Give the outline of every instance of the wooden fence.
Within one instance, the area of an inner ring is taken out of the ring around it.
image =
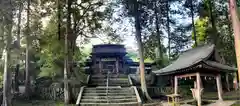
[[[173,87],[148,87],[147,90],[148,88],[148,93],[151,95],[155,95],[168,94],[172,94],[173,92]]]
[[[40,88],[36,89],[36,92],[38,96],[42,99],[49,100],[64,100],[64,88],[48,87],[50,88]],[[80,91],[80,87],[78,88],[72,88],[71,90],[71,94],[72,94],[74,99],[77,99],[78,94]]]
[[[174,88],[172,87],[147,87],[147,88],[149,95],[153,97],[157,97],[169,94],[173,94],[174,92]],[[178,89],[178,93],[183,96],[188,95],[190,94],[188,93],[191,93],[190,89],[187,87],[179,87]],[[139,92],[140,90],[141,92],[141,87],[137,87]]]
[[[54,87],[50,87],[48,88],[40,88],[36,89],[36,93],[41,99],[52,100],[64,100],[64,88]],[[163,95],[172,94],[174,90],[173,87],[148,87],[148,92],[150,96],[154,97],[158,97]],[[71,93],[73,96],[75,100],[76,100],[80,91],[81,87],[75,87],[71,89]],[[187,92],[185,91],[190,92],[190,89],[181,87],[179,87],[179,92],[180,94],[184,94],[185,95],[186,93]],[[142,87],[137,87],[137,89],[139,92],[140,94],[141,88]]]

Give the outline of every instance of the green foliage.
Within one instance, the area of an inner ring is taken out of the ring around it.
[[[207,31],[209,22],[208,24],[208,20],[209,21],[208,17],[204,17],[206,18],[200,18],[196,20],[195,25],[196,31],[197,43],[200,45],[205,44],[205,43],[207,40],[207,35],[208,37]],[[192,38],[194,41],[194,36],[192,32]],[[196,46],[195,44],[194,47]]]
[[[144,58],[146,59],[148,58],[158,63],[159,67],[163,67],[167,64],[164,63],[169,63],[165,57],[164,56],[166,53],[168,47],[164,47],[163,44],[163,39],[165,39],[165,33],[168,32],[168,28],[170,30],[169,37],[166,39],[170,40],[169,45],[171,46],[171,50],[169,58],[174,59],[179,54],[184,47],[188,44],[189,36],[186,34],[187,30],[183,29],[181,25],[182,24],[177,23],[176,19],[170,16],[181,15],[185,12],[183,12],[179,9],[174,9],[168,8],[175,3],[183,4],[177,0],[166,0],[168,1],[162,0],[119,0],[122,5],[123,5],[122,12],[120,16],[121,17],[128,17],[132,18],[137,14],[136,12],[136,8],[134,8],[134,6],[138,6],[138,14],[140,19],[140,23],[142,39],[144,47]],[[159,48],[159,57],[156,57],[156,53],[154,49]]]
[[[46,27],[43,32],[44,33],[40,40],[40,46],[41,50],[39,63],[41,67],[40,69],[41,71],[38,76],[41,77],[52,77],[63,76],[63,71],[64,61],[63,63],[64,57],[64,41],[62,40],[58,40],[57,30],[58,32],[57,25],[57,19],[56,21],[54,16],[53,16]],[[76,61],[85,61],[88,55],[83,52],[80,51],[80,47],[79,49],[75,44],[74,47],[73,60]]]
[[[148,59],[152,60],[152,61],[156,62],[158,70],[159,69],[165,67],[167,64],[168,66],[169,61],[168,63],[169,60],[167,54],[166,56],[167,49],[163,46],[165,45],[159,45],[161,46],[160,49],[162,50],[159,50],[159,46],[158,41],[159,39],[158,39],[156,34],[154,32],[153,34],[149,36],[145,36],[147,37],[145,38],[143,43],[144,47],[145,58]],[[162,43],[162,39],[159,40],[161,40]],[[156,49],[157,47],[157,51]]]
[[[138,56],[139,55],[135,52],[129,52],[128,50],[127,56],[131,58],[129,59],[131,59],[136,62],[139,61]]]
[[[61,75],[61,74],[63,67],[63,61],[64,51],[63,53],[64,48],[63,41],[58,40],[57,31],[57,25],[56,21],[52,18],[49,23],[44,30],[44,35],[41,37],[40,42],[41,51],[40,55],[40,59],[39,63],[41,64],[41,71],[39,75],[41,77],[45,76],[49,76],[53,77],[57,75]]]
[[[168,56],[165,54],[164,54],[162,59],[160,58],[156,58],[155,61],[157,66],[155,67],[158,69],[164,68],[166,66],[170,63],[169,60]]]
[[[108,25],[104,26],[103,25],[103,29],[102,27],[99,32],[101,32],[97,34],[99,35],[96,35],[98,39],[100,39],[102,42],[110,44],[118,44],[122,42],[123,42],[123,40],[120,35],[117,34],[117,31],[112,28]]]
[[[218,0],[214,1],[204,0],[199,7],[199,18],[195,21],[197,40],[198,44],[201,45],[208,43],[214,43],[216,46],[217,51],[220,56],[220,60],[219,61],[224,64],[227,64],[232,65],[236,64],[235,54],[234,47],[234,43],[233,32],[231,27],[231,23],[229,19],[228,10],[228,9],[227,5],[216,5],[219,4],[226,4],[229,2],[226,0]],[[211,7],[212,11],[210,11],[210,7]],[[197,45],[193,45],[194,48]],[[192,38],[193,40],[193,36],[192,34]]]

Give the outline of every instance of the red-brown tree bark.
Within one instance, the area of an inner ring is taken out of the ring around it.
[[[239,82],[240,80],[240,27],[239,18],[237,12],[237,8],[236,1],[234,0],[229,0],[229,8],[232,24],[232,25],[234,33],[235,49],[237,61],[238,72]]]

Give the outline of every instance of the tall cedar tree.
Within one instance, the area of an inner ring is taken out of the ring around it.
[[[135,35],[137,42],[139,55],[140,61],[139,60],[140,64],[140,72],[141,86],[142,92],[144,97],[145,97],[149,100],[151,100],[151,98],[148,93],[146,85],[145,74],[144,58],[143,48],[141,34],[140,16],[139,12],[138,8],[139,10],[139,4],[137,0],[133,0],[135,1],[134,4],[134,14],[135,24],[135,28],[136,30]]]
[[[19,10],[18,14],[18,18],[17,31],[17,38],[16,36],[17,40],[17,51],[18,49],[17,63],[15,71],[14,82],[14,90],[18,92],[19,91],[18,82],[18,77],[20,65],[20,63],[21,59],[20,61],[21,52],[20,47],[21,49],[20,41],[21,27],[21,19],[22,15],[21,14],[23,10],[23,4],[21,0],[20,0],[18,4],[19,7],[18,12]]]
[[[229,0],[229,8],[231,17],[232,25],[234,33],[235,47],[235,49],[237,61],[238,72],[239,80],[240,82],[240,24],[238,15],[237,11],[237,7],[236,2],[235,0]]]
[[[4,24],[5,28],[3,35],[5,32],[7,37],[5,52],[4,65],[3,88],[3,98],[2,105],[5,106],[11,106],[12,104],[11,86],[11,72],[10,57],[11,49],[10,49],[12,37],[12,32],[13,16],[13,1],[11,0],[5,0],[1,2],[6,5],[4,7],[3,5],[1,6],[6,8],[2,8],[4,13],[5,13],[3,17],[4,17],[3,26]]]
[[[65,43],[64,48],[64,102],[65,104],[69,104],[70,102],[70,95],[68,79],[69,69],[69,49],[68,51],[69,44],[68,39],[71,35],[70,36],[71,32],[71,10],[72,0],[67,0],[67,25],[66,30],[67,34],[65,34],[65,38],[64,41],[65,41],[64,45]]]
[[[26,42],[26,56],[25,60],[26,58],[25,63],[25,96],[28,97],[29,97],[30,93],[30,82],[29,67],[29,51],[30,47],[29,49],[30,43],[30,38],[29,40],[30,34],[30,5],[31,1],[29,0],[27,0],[27,27]]]

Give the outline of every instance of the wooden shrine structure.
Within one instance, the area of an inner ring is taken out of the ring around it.
[[[139,67],[139,63],[138,62],[134,62],[131,58],[126,55],[127,53],[126,48],[123,46],[125,45],[117,44],[101,44],[97,45],[93,45],[92,52],[90,57],[85,64],[85,72],[88,74],[105,74],[108,72],[110,72],[116,74],[135,74],[137,71]],[[149,73],[151,70],[151,63],[145,63],[145,69],[146,73]]]
[[[82,87],[79,93],[76,105],[87,106],[100,106],[98,105],[105,106],[120,106],[118,105],[125,106],[141,106],[142,102],[136,86],[137,81],[133,80],[131,74],[138,76],[139,65],[138,62],[134,62],[131,58],[126,55],[127,53],[126,49],[124,45],[114,44],[102,44],[98,45],[93,45],[92,52],[90,57],[84,65],[85,73],[88,74],[87,81],[87,85]],[[145,68],[147,74],[151,69],[151,63],[145,63]]]
[[[198,103],[198,106],[201,106],[201,96],[203,89],[203,87],[201,83],[202,77],[213,77],[216,79],[218,95],[219,100],[223,100],[222,95],[222,86],[221,75],[226,75],[226,80],[227,86],[229,86],[228,75],[231,73],[235,73],[237,70],[237,68],[231,67],[227,65],[221,64],[218,60],[218,55],[216,51],[215,50],[215,46],[213,45],[203,45],[205,46],[200,46],[189,50],[181,54],[178,59],[171,64],[164,68],[156,71],[152,71],[157,75],[161,75],[174,76],[174,94],[178,94],[178,79],[187,77],[191,79],[192,78],[196,79],[194,83],[194,87],[195,88],[191,89],[193,94]]]

